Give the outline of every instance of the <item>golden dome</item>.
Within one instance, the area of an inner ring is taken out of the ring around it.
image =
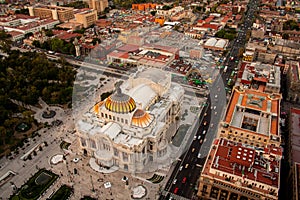
[[[106,99],[105,106],[107,110],[118,113],[129,113],[135,110],[136,106],[134,99],[127,95],[121,92],[120,88],[117,88],[117,92]]]
[[[149,126],[152,121],[153,117],[151,115],[144,111],[140,109],[137,109],[133,115],[131,124],[138,127],[140,127],[144,128]]]

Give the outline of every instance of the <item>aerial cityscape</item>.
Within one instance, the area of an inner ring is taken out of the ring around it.
[[[291,0],[205,0],[201,1],[187,0],[127,0],[0,0],[0,200],[132,200],[136,199],[155,200],[296,200],[300,199],[300,2]]]

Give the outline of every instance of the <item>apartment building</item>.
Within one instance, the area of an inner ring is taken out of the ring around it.
[[[108,7],[108,0],[89,0],[89,8],[91,8],[97,11],[97,13],[102,12]]]
[[[75,18],[76,22],[82,24],[84,28],[90,27],[92,25],[96,23],[97,19],[97,12],[96,10],[88,9],[83,9],[81,10],[75,14]]]
[[[42,19],[51,19],[58,20],[61,22],[65,22],[70,20],[74,18],[74,9],[69,7],[51,6],[40,6],[38,7],[28,7],[30,16],[36,16],[41,18]]]

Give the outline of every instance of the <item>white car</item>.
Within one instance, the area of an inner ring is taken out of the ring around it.
[[[199,152],[197,157],[200,158],[201,157],[201,153]]]
[[[180,166],[179,170],[180,172],[183,168],[183,166]]]
[[[174,179],[173,182],[173,184],[176,184],[177,180],[178,179]]]
[[[206,130],[204,130],[202,134],[205,135],[206,134]]]

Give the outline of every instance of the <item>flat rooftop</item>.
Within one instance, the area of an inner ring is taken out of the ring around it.
[[[232,174],[236,176],[240,176],[244,180],[250,180],[261,183],[269,185],[275,187],[279,187],[280,169],[280,161],[282,153],[282,149],[277,147],[269,146],[265,148],[259,148],[234,142],[223,138],[215,140],[214,145],[216,145],[216,148],[211,150],[210,154],[212,162],[207,162],[205,168],[209,169],[209,173],[213,174],[212,170],[216,170],[227,173]]]
[[[249,131],[256,133],[268,135],[278,135],[279,122],[279,118],[280,106],[281,95],[277,94],[269,94],[261,92],[256,90],[246,89],[240,89],[239,87],[235,87],[232,94],[230,103],[229,103],[226,111],[226,115],[224,121],[231,126]]]

